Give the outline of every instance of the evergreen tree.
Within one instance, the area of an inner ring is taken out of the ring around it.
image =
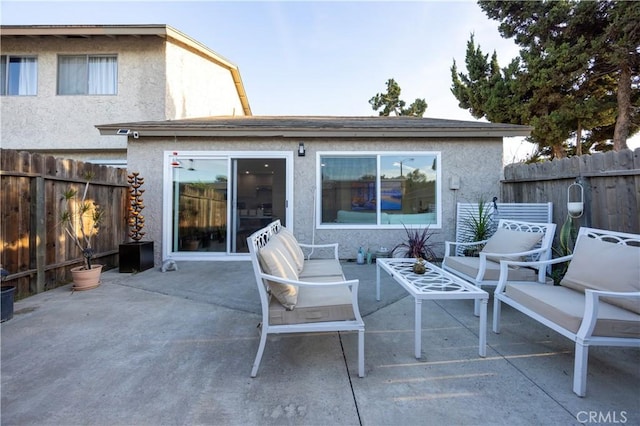
[[[388,116],[392,113],[397,116],[409,116],[422,117],[427,108],[427,104],[425,99],[417,99],[407,108],[405,108],[406,102],[400,99],[401,89],[397,82],[393,79],[389,79],[386,84],[387,86],[387,92],[377,94],[369,100],[369,102],[375,112],[382,108],[382,111],[379,111],[379,116]]]
[[[567,154],[579,154],[585,150],[626,149],[626,138],[638,131],[639,104],[640,26],[640,2],[584,1],[546,1],[524,2],[480,1],[480,6],[490,18],[500,22],[500,34],[506,38],[512,38],[521,47],[520,54],[507,68],[499,69],[495,52],[491,62],[474,43],[473,35],[468,43],[466,62],[468,75],[459,73],[454,60],[452,68],[452,92],[459,101],[462,108],[467,108],[476,117],[486,117],[489,121],[531,125],[534,129],[529,140],[538,144],[540,153],[554,157],[562,157]],[[570,148],[566,142],[575,139],[575,148]]]

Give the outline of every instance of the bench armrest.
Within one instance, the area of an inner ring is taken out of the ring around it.
[[[559,258],[537,261],[526,261],[504,260],[500,260],[500,275],[497,286],[495,290],[496,293],[503,293],[507,282],[509,265],[510,266],[529,267],[540,268],[555,264],[562,263],[569,261],[573,258],[573,255],[567,255]]]
[[[450,256],[452,252],[455,257],[455,250],[451,250],[456,246],[474,246],[485,243],[489,240],[486,239],[484,240],[469,242],[463,242],[445,241],[445,257]]]
[[[335,259],[339,261],[338,252],[338,243],[318,244],[311,244],[299,243],[299,247],[309,249],[312,251],[306,256],[307,260],[311,258],[311,256],[313,253],[314,249],[319,248],[333,248],[333,254]]]
[[[288,279],[263,273],[260,273],[261,278],[266,280],[298,286],[317,287],[337,287],[346,286],[351,294],[351,304],[353,308],[353,311],[357,321],[362,322],[362,319],[359,308],[358,297],[359,280],[357,279],[334,282],[313,282],[293,280]]]
[[[264,273],[261,273],[260,275],[263,279],[280,283],[293,285],[300,286],[318,287],[339,286],[345,286],[352,287],[356,292],[359,284],[359,279],[330,282],[314,282],[297,280],[293,280],[285,278]]]
[[[581,343],[590,338],[597,322],[599,305],[601,297],[628,299],[640,299],[640,292],[620,292],[593,290],[585,290],[585,309],[581,325],[576,335],[578,342]]]
[[[543,248],[539,248],[520,252],[498,253],[482,252],[478,253],[481,259],[481,262],[486,262],[486,257],[489,256],[498,257],[503,256],[516,257],[522,257],[537,254],[539,253],[542,254],[548,251],[548,249]],[[539,268],[545,264],[538,264],[538,261],[527,261],[527,266]]]

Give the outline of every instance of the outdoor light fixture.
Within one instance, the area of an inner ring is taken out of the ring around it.
[[[131,131],[130,129],[119,129],[116,131],[116,135],[134,135],[132,136],[136,139],[139,138],[139,132],[135,131]]]
[[[173,155],[172,162],[170,163],[172,167],[177,168],[177,167],[181,167],[181,164],[177,158],[178,153],[177,152],[173,152]]]
[[[300,142],[299,144],[298,151],[298,156],[305,156],[305,152],[306,154],[304,143]]]
[[[582,216],[584,208],[584,188],[578,183],[572,183],[567,189],[567,208],[569,216],[573,218],[578,218]],[[571,188],[575,187],[573,192],[579,194],[579,201],[571,201]]]

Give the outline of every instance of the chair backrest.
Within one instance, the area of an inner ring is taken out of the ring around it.
[[[247,246],[248,246],[253,269],[260,296],[263,316],[263,323],[268,324],[269,300],[269,295],[267,291],[268,283],[261,277],[262,271],[259,259],[259,252],[262,247],[266,246],[272,236],[279,232],[281,225],[280,220],[276,220],[267,226],[255,232],[248,237],[247,238]]]
[[[594,228],[579,227],[577,239],[584,236],[618,244],[636,246],[640,246],[640,235]]]
[[[528,261],[542,261],[550,259],[552,254],[552,246],[556,225],[553,223],[541,223],[520,221],[505,219],[500,219],[497,227],[515,231],[528,232],[535,232],[544,234],[540,241],[534,246],[534,249],[543,248],[544,252],[530,256]]]
[[[491,219],[492,224],[488,236],[490,236],[495,232],[497,225],[500,219],[505,219],[541,223],[550,223],[553,219],[553,203],[549,202],[545,203],[498,203],[486,202],[483,207]],[[462,242],[473,241],[475,238],[473,234],[465,224],[473,217],[478,217],[478,203],[462,203],[457,203],[456,218],[456,242]],[[463,255],[464,250],[464,246],[455,246],[457,256]]]

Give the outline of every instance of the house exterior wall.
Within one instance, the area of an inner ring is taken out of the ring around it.
[[[38,39],[7,39],[2,41],[2,53],[9,55],[38,55],[38,87],[36,96],[2,96],[2,145],[8,149],[67,151],[95,150],[112,151],[126,152],[126,136],[101,136],[94,126],[103,123],[135,120],[164,119],[165,72],[164,67],[164,41],[157,37],[138,38],[115,38],[61,39],[45,37]],[[57,57],[61,54],[118,54],[118,82],[117,95],[83,95],[63,96],[57,95]],[[102,152],[101,157],[110,157]]]
[[[338,242],[340,246],[340,258],[354,259],[359,246],[375,250],[382,246],[389,248],[405,240],[406,232],[402,229],[316,229],[313,222],[315,201],[316,171],[316,154],[321,151],[355,151],[378,153],[401,151],[441,151],[442,171],[442,229],[433,229],[432,241],[437,254],[442,255],[444,251],[444,241],[454,239],[456,202],[476,202],[480,196],[488,198],[499,195],[499,184],[502,168],[502,138],[485,138],[464,140],[439,138],[427,139],[383,139],[353,140],[342,138],[313,139],[259,138],[249,138],[226,140],[207,138],[182,138],[176,141],[171,138],[153,138],[129,139],[129,170],[138,171],[145,179],[145,212],[147,237],[155,241],[156,262],[160,261],[162,237],[162,204],[171,200],[162,200],[163,188],[163,155],[165,151],[221,151],[281,151],[296,152],[300,141],[305,144],[306,156],[300,157],[294,154],[294,170],[293,229],[299,241],[310,243],[314,238],[316,243]],[[460,177],[460,189],[455,191],[448,188],[452,176]]]
[[[231,116],[241,116],[245,115],[230,72],[226,69],[202,56],[173,43],[166,43],[166,72],[167,76],[166,111],[166,119],[179,119],[191,117],[200,117],[226,115]]]
[[[35,38],[2,38],[2,55],[36,55],[38,63],[38,87],[36,96],[2,96],[0,123],[2,131],[2,148],[35,151],[87,161],[110,159],[126,160],[127,136],[101,136],[95,125],[104,123],[150,121],[210,115],[244,115],[242,107],[229,70],[179,45],[173,44],[158,36],[139,37],[119,36],[114,37],[66,38],[45,37]],[[57,57],[61,54],[118,54],[118,82],[117,95],[85,95],[57,96]]]

